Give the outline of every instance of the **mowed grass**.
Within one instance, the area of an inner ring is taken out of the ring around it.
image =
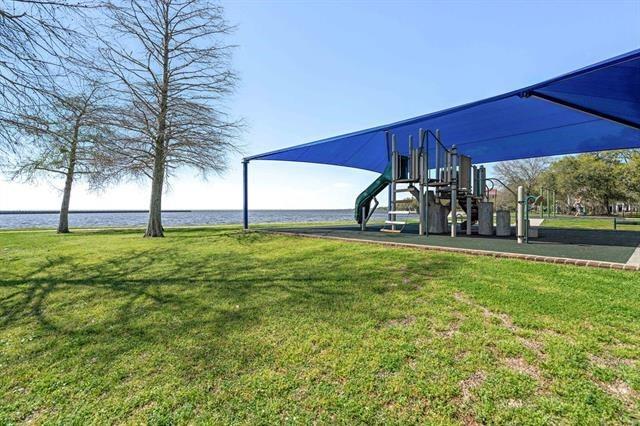
[[[546,227],[559,228],[590,229],[614,230],[614,221],[613,217],[609,218],[597,217],[579,217],[559,216],[554,218],[545,218],[542,226]],[[627,230],[640,231],[640,225],[622,224],[618,223],[617,230]],[[626,220],[632,220],[640,222],[640,217]],[[620,220],[625,220],[621,218]]]
[[[257,233],[244,233],[235,228],[169,230],[165,239],[142,239],[140,231],[77,232],[68,236],[45,232],[0,232],[0,423],[99,423],[211,423],[220,424],[325,423],[550,424],[637,423],[640,419],[640,274],[633,272],[581,268]]]

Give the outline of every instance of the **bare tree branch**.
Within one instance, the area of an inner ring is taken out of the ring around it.
[[[13,150],[17,141],[11,138],[13,134],[5,127],[11,125],[8,121],[24,110],[32,110],[43,102],[43,95],[57,91],[59,78],[66,75],[67,58],[82,45],[77,27],[74,23],[86,10],[99,6],[94,0],[72,1],[32,0],[5,0],[0,3],[0,150]]]
[[[52,94],[46,98],[42,97],[42,103],[32,112],[21,112],[14,114],[9,123],[13,136],[22,142],[21,149],[9,157],[9,164],[3,165],[13,178],[28,181],[42,177],[63,176],[65,180],[58,232],[69,232],[68,217],[70,195],[73,183],[79,177],[85,178],[93,188],[101,188],[109,181],[120,178],[119,170],[113,165],[112,157],[107,150],[115,138],[115,133],[110,118],[113,108],[107,86],[94,80],[76,80],[74,84],[63,93]]]
[[[238,135],[243,126],[242,120],[231,120],[223,102],[235,89],[238,78],[229,65],[234,46],[223,41],[234,29],[224,19],[223,9],[219,4],[209,0],[111,0],[106,5],[108,20],[106,27],[95,30],[101,42],[100,56],[97,67],[109,73],[118,82],[114,93],[118,100],[119,107],[112,117],[110,122],[121,130],[118,139],[107,151],[112,157],[112,167],[133,177],[148,176],[153,180],[149,223],[146,236],[162,236],[161,199],[166,179],[180,167],[193,168],[204,176],[210,173],[221,173],[225,170],[229,154],[238,151]]]

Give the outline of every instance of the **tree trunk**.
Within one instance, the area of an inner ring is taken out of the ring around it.
[[[69,233],[68,214],[69,216],[70,196],[74,177],[76,161],[78,138],[78,134],[81,121],[77,120],[74,127],[74,132],[69,154],[69,161],[67,170],[62,202],[59,217],[59,222],[57,230],[58,233]]]
[[[154,165],[152,179],[152,189],[148,225],[145,233],[145,237],[164,237],[161,216],[161,204],[166,162],[167,140],[167,121],[169,78],[169,46],[170,32],[169,5],[165,3],[163,11],[163,69],[162,84],[160,88],[160,101],[158,119],[158,132],[155,140],[154,157]]]
[[[69,233],[68,217],[69,211],[70,197],[73,180],[73,172],[69,169],[67,172],[66,177],[63,195],[62,202],[59,215],[59,221],[57,231],[59,233]]]
[[[165,161],[164,160],[164,143],[159,136],[156,143],[151,195],[148,224],[145,234],[145,237],[164,237],[163,231],[161,213],[162,189],[163,191]]]

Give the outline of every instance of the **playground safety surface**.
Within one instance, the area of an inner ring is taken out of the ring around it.
[[[299,226],[273,228],[268,231],[305,236],[377,243],[428,249],[461,252],[465,253],[501,257],[520,258],[551,263],[563,263],[610,268],[640,270],[640,265],[634,263],[626,264],[640,244],[640,232],[625,231],[554,228],[539,227],[539,238],[529,240],[529,244],[517,244],[515,237],[488,237],[476,235],[466,236],[463,231],[458,233],[458,237],[452,238],[448,235],[430,235],[426,238],[418,235],[418,224],[408,224],[401,234],[380,233],[381,225],[369,225],[366,231],[361,231],[357,225]]]

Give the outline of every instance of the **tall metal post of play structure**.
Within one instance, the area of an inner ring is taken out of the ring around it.
[[[517,225],[516,229],[517,233],[517,241],[519,245],[525,243],[526,234],[525,223],[525,210],[527,207],[525,206],[526,200],[525,192],[523,186],[518,186],[517,195],[517,219],[516,217]]]
[[[419,183],[419,212],[420,216],[419,221],[419,235],[428,236],[428,204],[427,200],[428,196],[429,171],[428,162],[428,143],[427,134],[421,127],[419,130],[419,171],[418,171],[420,180]]]
[[[454,144],[451,148],[449,155],[450,161],[450,172],[451,198],[451,237],[456,237],[457,231],[457,214],[456,210],[457,198],[457,188],[458,184],[457,171],[457,149]]]
[[[440,130],[436,129],[435,133],[435,137],[436,141],[435,142],[435,177],[436,181],[440,181],[441,177],[440,172],[441,174],[440,167],[441,159],[440,152],[440,148],[441,144],[440,139]]]
[[[386,145],[389,151],[389,161],[392,161],[392,151],[393,153],[391,146],[391,134],[389,131],[385,131],[385,139]],[[389,212],[392,208],[391,208],[393,197],[393,193],[394,193],[392,185],[390,185],[392,184],[388,185],[388,197],[387,208]]]
[[[477,197],[481,194],[480,188],[480,181],[478,172],[478,168],[476,165],[472,165],[472,181],[471,183],[472,187],[471,191],[473,195]],[[471,224],[468,220],[467,233],[469,235],[471,235]],[[472,211],[470,206],[468,213],[467,212],[468,217],[471,217],[471,213]],[[469,197],[466,202],[469,204]]]
[[[390,199],[388,207],[389,211],[396,211],[396,200],[397,196],[396,191],[396,182],[398,174],[397,165],[398,167],[398,153],[396,149],[396,138],[395,134],[391,134],[391,151],[392,153],[391,158],[392,180],[389,186],[390,188]],[[389,218],[392,222],[395,222],[397,218],[395,214],[391,214]],[[391,226],[391,230],[396,231],[396,224],[392,223]]]
[[[467,216],[466,223],[466,235],[471,235],[472,233],[472,197],[470,193],[468,191],[466,199],[466,208],[467,206],[466,215]],[[469,182],[467,184],[467,188],[471,188],[471,184],[470,183],[471,179],[471,175],[469,178]],[[470,191],[470,189],[467,190]]]

